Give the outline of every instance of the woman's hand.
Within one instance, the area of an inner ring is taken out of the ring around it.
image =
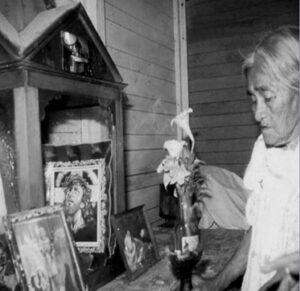
[[[279,284],[277,291],[295,291],[299,290],[299,252],[295,252],[288,255],[284,255],[273,261],[269,263],[262,268],[262,271],[266,273],[273,271],[276,271],[276,274],[266,283],[262,287],[259,291],[267,291],[272,285]]]

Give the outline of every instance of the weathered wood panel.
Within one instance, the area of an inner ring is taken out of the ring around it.
[[[174,100],[174,92],[173,92],[175,84],[168,81],[162,79],[156,78],[136,72],[127,69],[119,68],[121,74],[126,77],[125,82],[129,85],[125,89],[125,94],[130,94],[137,95],[143,97],[159,99],[165,100],[170,102]]]
[[[144,38],[146,38],[152,42],[160,44],[162,47],[166,47],[170,49],[170,50],[174,50],[173,37],[170,35],[164,34],[161,30],[161,33],[156,33],[158,32],[156,28],[152,27],[148,24],[141,21],[137,18],[132,15],[128,14],[128,12],[120,9],[119,7],[113,6],[109,3],[107,3],[106,8],[106,18],[112,22],[114,22],[122,26],[127,29],[135,32],[135,34],[139,35]]]
[[[215,90],[211,90],[199,92],[190,92],[190,105],[193,107],[194,104],[200,104],[218,102],[249,99],[248,98],[246,94],[246,90],[244,86],[240,87],[232,88],[224,88]]]
[[[161,161],[164,157],[166,153],[162,150],[158,150],[153,149],[149,150],[133,151],[125,152],[125,156],[126,170],[127,175],[132,175],[152,172],[156,170]]]
[[[254,31],[259,31],[268,30],[275,26],[278,26],[286,23],[287,22],[295,24],[299,23],[298,22],[298,17],[290,12],[284,14],[278,15],[275,17],[272,15],[265,16],[263,19],[257,18],[248,19],[242,23],[240,22],[236,24],[234,23],[229,23],[225,26],[215,27],[206,27],[200,26],[197,30],[197,27],[193,29],[197,32],[196,34],[192,32],[190,33],[195,36],[190,39],[194,40],[192,41],[208,39],[213,32],[216,37],[222,37],[227,35],[231,35],[237,33],[251,33]]]
[[[209,79],[205,79],[205,78],[201,79],[189,80],[189,86],[190,92],[219,89],[224,88],[230,88],[239,86],[239,87],[245,84],[245,81],[241,73],[237,75],[231,75],[223,77],[218,77]]]
[[[231,23],[241,24],[247,21],[258,18],[263,18],[267,17],[281,15],[283,11],[288,12],[294,12],[298,4],[298,0],[278,0],[275,5],[270,5],[269,1],[265,1],[259,5],[253,5],[246,7],[246,6],[239,9],[232,9],[218,13],[215,10],[213,17],[210,15],[203,15],[200,17],[196,13],[194,18],[191,12],[190,14],[190,9],[187,10],[187,12],[189,23],[193,25],[193,27],[200,25],[203,27],[214,25],[214,26],[218,26],[226,24]],[[187,2],[187,7],[191,6],[191,1]],[[202,0],[196,0],[199,4]]]
[[[167,101],[161,98],[148,98],[140,96],[132,95],[127,94],[127,97],[125,101],[125,108],[128,109],[140,111],[145,111],[154,113],[165,114],[169,114],[176,108],[176,104],[169,101]]]
[[[119,67],[131,70],[135,72],[143,72],[143,74],[164,80],[174,83],[174,70],[164,67],[159,64],[152,63],[149,61],[130,54],[122,51],[117,48],[110,48],[110,53],[113,59],[118,65]]]
[[[299,16],[299,4],[297,0],[249,0],[245,1],[233,0],[189,0],[187,4],[187,23],[190,105],[194,111],[191,117],[191,125],[196,138],[196,144],[195,151],[200,158],[209,163],[224,167],[242,176],[247,163],[255,140],[259,133],[259,130],[252,115],[251,103],[246,94],[245,81],[242,75],[241,67],[244,56],[252,50],[258,40],[266,31],[284,24],[298,24]]]
[[[221,139],[221,140],[225,139],[242,138],[253,138],[257,137],[259,133],[259,128],[255,125],[246,125],[244,126],[233,126],[223,127],[209,128],[205,128],[193,130],[194,133],[196,137],[196,140],[216,140]]]
[[[162,180],[162,174],[159,174],[155,172],[151,173],[136,175],[132,175],[128,177],[127,182],[127,190],[129,191],[143,189],[151,186],[155,186],[156,185],[161,184]]]
[[[194,105],[193,107],[195,111],[193,115],[193,117],[204,116],[210,116],[220,114],[218,115],[223,114],[223,115],[233,113],[242,113],[249,112],[251,109],[251,102],[249,99],[247,99],[239,101],[227,101],[215,103],[209,103],[197,105]]]
[[[125,129],[124,127],[125,134],[136,134],[140,135],[151,134],[155,134],[168,136],[175,135],[175,128],[171,128],[170,122],[174,115],[166,115],[151,113],[143,111],[139,111],[125,110]]]
[[[162,149],[165,139],[166,141],[166,136],[165,134],[161,135],[157,134],[139,135],[132,134],[130,135],[125,135],[125,150],[135,150],[158,149]]]
[[[232,151],[238,151],[240,150],[245,151],[249,151],[252,149],[255,139],[255,138],[239,138],[235,139],[231,139],[213,140],[209,140],[199,141],[196,143],[195,150],[196,152],[205,153],[225,152]]]
[[[153,28],[153,27],[157,29],[158,33],[164,34],[169,37],[173,35],[173,29],[172,22],[170,25],[170,21],[172,21],[172,1],[163,1],[168,3],[164,5],[165,9],[162,10],[161,1],[137,0],[109,0],[105,2],[111,5],[119,9],[120,9],[128,14],[128,18],[133,18],[137,19],[142,23],[146,23],[149,27]]]
[[[147,210],[156,207],[158,207],[159,195],[159,185],[155,185],[147,188],[145,188],[141,191],[139,190],[131,191],[129,197],[129,202],[133,207],[145,204]]]
[[[238,113],[228,114],[226,111],[226,114],[222,115],[212,115],[196,117],[191,119],[191,128],[198,128],[198,129],[210,127],[224,126],[241,125],[253,125],[254,119],[253,114],[246,111],[246,113]],[[218,106],[218,108],[222,108],[224,107]]]
[[[166,153],[162,150],[163,142],[167,139],[174,138],[177,130],[169,125],[176,111],[175,86],[174,51],[173,20],[173,13],[172,0],[157,1],[143,0],[105,0],[106,18],[106,33],[107,47],[119,70],[124,80],[128,85],[125,90],[124,111],[125,159],[127,207],[131,208],[140,204],[145,204],[151,223],[158,222],[159,185],[162,181],[162,176],[156,173],[156,168]]]
[[[167,68],[172,68],[173,62],[172,54],[172,50],[166,47],[162,46],[157,42],[152,41],[145,36],[144,37],[135,33],[116,23],[107,21],[107,39],[108,47],[118,48],[122,51],[128,52],[137,56],[141,58],[145,58],[145,53],[149,60],[156,64],[160,64]],[[157,54],[158,50],[161,53]]]

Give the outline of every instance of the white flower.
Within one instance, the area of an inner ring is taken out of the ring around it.
[[[184,144],[185,146],[186,144],[186,142],[184,141],[172,140],[168,140],[166,141],[165,142],[163,148],[167,150],[170,157],[177,158],[179,158],[181,152],[182,152]]]
[[[190,174],[190,172],[186,170],[185,166],[183,164],[179,164],[179,163],[178,159],[170,156],[167,156],[161,163],[157,169],[158,174],[159,173],[164,172],[163,181],[165,187],[170,184],[174,184],[178,183],[180,186],[184,184],[185,180]]]
[[[193,152],[195,142],[194,137],[191,131],[189,124],[189,113],[191,113],[194,111],[190,108],[188,109],[187,109],[178,114],[175,118],[171,120],[171,127],[174,123],[178,126],[183,129],[184,132],[188,135],[192,142],[191,152]]]

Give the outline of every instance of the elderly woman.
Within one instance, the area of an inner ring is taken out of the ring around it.
[[[239,248],[222,272],[212,279],[204,280],[198,276],[194,276],[193,283],[195,290],[207,290],[214,291],[223,290],[246,271],[243,281],[242,291],[268,290],[268,286],[277,281],[282,285],[280,290],[298,290],[298,281],[290,272],[288,268],[297,274],[299,255],[299,138],[298,118],[299,98],[299,29],[294,27],[281,27],[265,36],[257,46],[252,54],[245,60],[243,68],[247,83],[247,93],[252,101],[252,106],[255,118],[261,129],[261,134],[255,143],[251,159],[245,174],[244,181],[245,186],[251,193],[247,203],[246,213],[247,220],[250,226]]]

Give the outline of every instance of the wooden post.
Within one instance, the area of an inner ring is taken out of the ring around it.
[[[186,27],[186,11],[185,0],[173,0],[174,24],[174,30],[175,52],[175,71],[176,93],[176,108],[177,114],[189,107],[188,86],[188,80],[187,57],[187,50]],[[177,136],[180,140],[182,137],[182,130],[178,128],[177,132]]]
[[[15,143],[17,159],[16,158],[17,180],[20,206],[21,210],[30,209],[43,206],[45,202],[43,184],[44,186],[44,179],[42,163],[40,125],[38,89],[28,86],[14,88],[14,113],[15,121],[14,125],[15,131]]]
[[[116,156],[114,160],[114,175],[115,179],[114,184],[114,208],[115,214],[126,210],[127,203],[126,198],[125,188],[124,159],[124,150],[123,127],[123,94],[124,93],[120,92],[120,98],[116,99],[114,103],[114,111],[115,117],[114,115],[115,124],[113,130],[114,153],[116,153]]]

